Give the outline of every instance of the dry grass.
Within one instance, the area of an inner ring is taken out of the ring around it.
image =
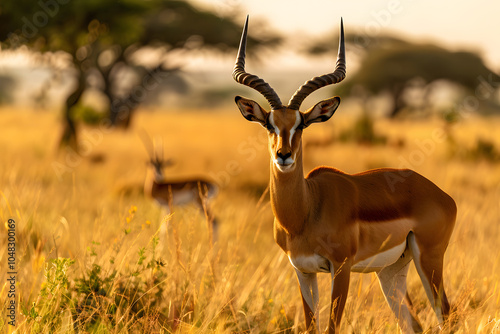
[[[246,122],[236,110],[229,112],[205,112],[175,111],[167,114],[147,112],[139,114],[130,132],[91,128],[83,130],[79,139],[86,145],[80,155],[66,150],[56,155],[55,146],[59,129],[56,115],[28,112],[1,111],[0,218],[3,223],[12,217],[17,223],[18,303],[33,313],[17,315],[17,332],[73,333],[74,326],[94,333],[165,332],[197,333],[202,332],[232,333],[299,332],[304,330],[301,299],[292,268],[272,239],[272,214],[267,200],[258,202],[268,182],[268,161],[266,137],[261,127]],[[306,171],[320,164],[331,165],[350,173],[381,166],[411,167],[435,182],[456,200],[459,210],[457,223],[445,260],[445,288],[453,305],[459,333],[492,333],[500,331],[500,254],[497,250],[500,232],[500,170],[497,162],[464,153],[473,150],[478,137],[500,147],[496,130],[500,125],[499,119],[472,119],[454,126],[451,139],[444,134],[441,121],[417,122],[376,121],[376,132],[387,135],[387,144],[373,146],[325,141],[326,146],[311,146],[303,157]],[[214,208],[221,224],[219,243],[212,250],[207,246],[208,233],[203,217],[189,208],[179,209],[163,222],[168,224],[165,246],[161,251],[154,237],[162,221],[162,211],[141,193],[147,155],[137,135],[141,129],[146,129],[153,137],[163,137],[166,155],[178,163],[167,172],[173,177],[200,174],[214,177],[223,186]],[[374,274],[353,274],[341,333],[396,333],[396,324],[384,300]],[[409,276],[409,289],[424,327],[430,332],[436,331],[437,322],[413,268]],[[337,135],[353,121],[336,115],[330,122],[310,127],[304,140],[320,142],[323,136]],[[328,315],[329,275],[320,275],[321,319]],[[57,271],[50,259],[71,258],[75,264]],[[0,310],[0,331],[13,332],[6,324],[6,309]],[[7,300],[7,285],[2,283],[0,297],[2,306]],[[81,285],[89,285],[92,277],[97,288],[85,294]],[[3,246],[0,252],[1,268],[7,261],[7,251]],[[0,281],[6,282],[6,272],[1,270]],[[46,277],[47,273],[59,273],[58,278]],[[1,233],[0,244],[4,245],[5,233]]]

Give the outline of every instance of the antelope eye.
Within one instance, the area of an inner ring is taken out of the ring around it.
[[[273,126],[268,122],[265,124],[266,129],[271,132],[275,132],[275,130]]]

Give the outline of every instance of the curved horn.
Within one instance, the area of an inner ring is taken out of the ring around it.
[[[273,110],[279,109],[283,107],[279,97],[270,85],[262,79],[255,75],[250,74],[245,71],[245,59],[246,47],[248,24],[248,14],[247,16],[239,47],[238,55],[236,61],[234,69],[232,73],[233,78],[239,83],[250,87],[256,90],[262,94],[267,100],[270,104]]]
[[[313,92],[318,89],[325,86],[338,83],[342,81],[346,76],[346,66],[345,49],[344,36],[343,21],[341,18],[340,40],[339,47],[338,56],[335,69],[333,73],[326,74],[312,79],[304,83],[295,93],[290,100],[288,108],[294,110],[298,110],[304,99]]]
[[[155,156],[155,150],[153,140],[152,142],[151,138],[145,129],[141,129],[139,132],[139,135],[142,142],[147,153],[152,160]]]

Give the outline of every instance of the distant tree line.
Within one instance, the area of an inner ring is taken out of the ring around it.
[[[129,126],[134,112],[143,100],[167,78],[176,77],[176,88],[182,90],[185,84],[178,75],[180,68],[167,62],[167,55],[173,51],[180,50],[190,51],[208,48],[222,52],[233,50],[238,46],[242,22],[235,22],[233,17],[221,17],[211,12],[199,9],[186,1],[154,0],[125,0],[121,1],[109,0],[92,1],[84,0],[50,0],[34,2],[30,0],[18,0],[14,1],[1,1],[0,6],[0,40],[2,49],[15,49],[25,45],[36,52],[63,51],[70,55],[74,67],[75,87],[65,101],[63,113],[64,121],[61,144],[77,147],[77,126],[73,109],[80,101],[84,92],[89,88],[89,77],[98,82],[97,88],[107,97],[108,107],[106,121],[109,126]],[[264,37],[249,36],[249,44],[254,44],[250,50],[256,50],[258,46],[275,45],[281,40],[276,34],[269,34]],[[137,54],[146,48],[154,49],[157,56],[154,62],[146,66],[136,61]],[[123,76],[128,73],[134,83],[124,88]]]
[[[485,65],[483,59],[475,53],[466,51],[451,51],[433,44],[412,43],[399,38],[386,35],[370,37],[368,44],[365,36],[353,33],[346,35],[347,42],[347,49],[355,50],[360,59],[359,69],[354,73],[348,73],[346,81],[338,87],[337,93],[354,96],[359,95],[360,91],[367,96],[388,93],[392,101],[392,106],[387,115],[392,118],[397,116],[408,107],[408,101],[404,98],[406,92],[414,86],[416,80],[424,87],[423,105],[429,105],[427,100],[433,88],[432,84],[439,80],[445,80],[463,87],[481,100],[492,100],[500,87],[500,76]],[[306,51],[310,54],[316,55],[334,51],[334,46],[321,41],[311,44]],[[361,86],[361,90],[356,88]]]

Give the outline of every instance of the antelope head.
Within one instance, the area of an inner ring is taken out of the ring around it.
[[[163,181],[164,178],[163,169],[174,164],[172,160],[171,159],[165,160],[156,156],[150,158],[149,163],[153,169],[155,178],[155,180],[159,181]]]
[[[325,86],[338,83],[346,77],[346,68],[343,23],[341,19],[341,31],[337,63],[333,72],[312,79],[304,83],[295,93],[290,100],[287,106],[282,104],[280,99],[271,86],[262,79],[245,71],[245,61],[248,20],[247,16],[241,39],[235,66],[232,74],[234,79],[239,83],[250,87],[261,93],[267,100],[271,107],[271,111],[267,111],[256,102],[236,95],[235,101],[241,113],[247,120],[257,122],[266,128],[268,132],[269,148],[272,161],[279,171],[286,172],[294,170],[301,153],[301,139],[303,129],[316,122],[324,122],[332,116],[340,103],[340,97],[335,97],[324,100],[304,112],[299,110],[301,104],[306,97],[314,91]]]
[[[163,141],[161,141],[160,149],[155,144],[147,133],[144,131],[140,132],[141,140],[148,155],[149,159],[147,162],[153,173],[155,181],[162,181],[164,178],[163,169],[168,166],[175,165],[171,158],[166,160],[165,161],[163,151]]]

